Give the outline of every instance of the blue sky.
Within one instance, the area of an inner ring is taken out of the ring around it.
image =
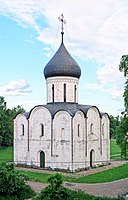
[[[123,74],[118,69],[121,56],[128,53],[128,0],[107,0],[64,0],[0,0],[0,69],[1,73],[0,82],[0,96],[4,96],[8,107],[11,108],[18,105],[22,105],[28,112],[33,106],[47,103],[46,102],[46,96],[45,79],[43,75],[43,69],[47,63],[59,47],[61,39],[60,33],[61,31],[58,17],[63,13],[67,22],[64,28],[64,42],[67,49],[81,67],[82,75],[79,82],[79,103],[84,104],[96,105],[101,111],[106,112],[115,116],[119,115],[122,110],[123,112],[123,95],[124,81]]]

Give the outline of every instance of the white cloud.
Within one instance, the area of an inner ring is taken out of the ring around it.
[[[26,39],[25,42],[32,44],[33,44],[33,41],[28,39]]]
[[[51,57],[51,54],[54,52],[50,49],[52,48],[46,47],[44,49],[45,54],[47,57]]]
[[[95,90],[102,91],[103,93],[104,89],[104,85],[100,83],[87,83],[86,86],[86,88]]]
[[[41,1],[33,0],[0,0],[0,14],[3,15],[8,16],[16,21],[22,25],[26,27],[30,26],[34,28],[37,33],[37,40],[41,41],[49,47],[45,49],[46,56],[51,56],[52,51],[56,46],[60,44],[60,36],[54,44],[54,40],[59,22],[57,22],[58,16],[63,13],[67,22],[65,32],[64,39],[68,48],[74,55],[84,59],[95,59],[100,67],[96,72],[97,78],[97,83],[88,83],[87,87],[94,88],[101,91],[107,88],[107,91],[113,99],[119,99],[122,94],[121,91],[123,91],[123,84],[121,90],[119,87],[119,83],[124,83],[123,75],[119,72],[118,67],[121,56],[128,53],[128,12],[128,0],[119,1],[121,0],[85,0],[64,0],[39,0]],[[38,18],[42,18],[42,25],[38,23]],[[108,85],[112,89],[108,90]],[[70,44],[69,38],[71,38],[71,42]],[[70,36],[68,39],[68,32]]]
[[[31,109],[37,105],[39,105],[37,101],[28,100],[24,100],[24,96],[23,98],[21,97],[22,98],[19,97],[15,97],[19,100],[18,101],[16,105],[16,101],[13,100],[13,102],[11,98],[10,100],[11,97],[6,97],[6,99],[8,103],[7,104],[8,108],[13,108],[19,105],[23,107],[27,112],[31,110]]]
[[[118,67],[118,63],[116,62],[112,64],[114,65],[108,64],[98,69],[96,73],[97,77],[97,83],[87,83],[86,86],[87,88],[100,91],[103,92],[107,92],[110,97],[112,100],[121,101],[123,96],[124,88],[124,81],[125,81],[122,73],[120,73]]]
[[[28,95],[26,94],[33,92],[30,90],[26,90],[30,87],[27,81],[22,79],[18,81],[14,80],[10,81],[7,85],[0,87],[0,95],[3,96],[23,96]]]
[[[35,20],[40,14],[40,11],[38,2],[31,0],[32,1],[26,0],[27,1],[19,0],[0,0],[0,14],[5,16],[9,16],[12,19],[16,21],[21,25],[26,27],[29,26],[33,26],[33,28],[37,31],[39,31],[40,27],[38,25]]]
[[[124,80],[123,74],[119,71],[119,65],[116,61],[115,63],[109,64],[107,64],[102,67],[98,69],[96,73],[98,81],[101,83],[105,84],[109,83],[113,83],[118,82],[116,83],[123,82]]]
[[[52,45],[59,22],[57,22],[58,16],[63,13],[64,13],[67,23],[67,28],[73,44],[74,52],[79,55],[79,51],[84,56],[89,56],[96,59],[100,63],[102,62],[109,63],[114,61],[124,53],[128,51],[128,45],[127,47],[128,39],[128,19],[128,4],[127,0],[122,1],[118,0],[107,0],[109,1],[101,0],[88,0],[86,1],[82,0],[76,1],[78,0],[64,0],[66,1],[60,0],[61,1],[53,0],[39,0],[41,1],[33,0],[25,0],[27,1],[19,0],[0,0],[0,11],[1,15],[7,15],[21,24],[27,26],[31,26],[37,31],[38,35],[37,39],[44,42],[45,44]],[[44,24],[46,25],[42,28],[38,22],[38,18],[42,17],[42,25]],[[65,41],[66,39],[66,32],[65,34]]]
[[[110,89],[110,96],[112,100],[120,101],[121,100],[123,96],[123,91],[124,93],[123,89],[119,88],[115,86],[114,88],[114,85],[112,89]]]
[[[28,101],[18,99],[19,101],[18,100],[18,105],[21,105],[26,111],[30,111],[34,106],[38,105],[38,102],[30,100],[26,100]],[[9,108],[13,108],[16,107],[16,102],[15,101],[13,102],[9,102],[9,104],[7,104]]]

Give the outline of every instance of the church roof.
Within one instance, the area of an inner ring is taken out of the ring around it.
[[[55,54],[47,64],[44,69],[44,74],[45,78],[57,76],[68,76],[73,77],[80,78],[81,72],[80,68],[76,61],[74,60],[65,47],[63,43],[63,40],[58,50]]]
[[[87,112],[90,109],[88,108],[95,107],[96,107],[99,113],[99,116],[102,117],[100,112],[98,108],[95,106],[87,105],[83,105],[75,103],[60,102],[56,102],[54,103],[49,103],[45,105],[42,105],[42,107],[44,107],[48,109],[51,114],[52,118],[54,118],[54,116],[57,112],[62,111],[66,111],[72,116],[74,116],[76,112],[80,110],[84,113],[84,114],[86,118]],[[29,118],[32,110],[36,107],[37,107],[39,106],[35,106],[29,113],[25,113],[23,114],[27,117],[25,118]],[[103,113],[102,114],[103,116]]]
[[[72,116],[74,116],[77,111],[81,110],[84,114],[86,116],[88,109],[92,107],[96,107],[95,106],[87,105],[83,105],[75,103],[59,102],[55,102],[57,103],[49,103],[46,105],[42,105],[48,109],[52,116],[53,118],[55,114],[59,111],[64,110],[62,111],[66,111]],[[99,113],[100,117],[101,117],[100,111]]]

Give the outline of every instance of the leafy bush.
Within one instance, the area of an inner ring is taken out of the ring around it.
[[[66,198],[69,197],[69,190],[64,187],[63,184],[62,175],[57,173],[58,174],[54,174],[56,175],[50,177],[48,180],[48,181],[50,184],[50,185],[46,187],[46,188],[42,190],[40,194],[36,197],[35,196],[34,200],[43,200],[41,199],[48,200],[54,199],[57,200],[55,199],[59,200],[66,199],[64,200],[68,199]]]
[[[14,164],[12,163],[2,163],[0,166],[0,195],[3,196],[9,196],[11,200],[12,195],[13,197],[13,199],[17,199],[22,200],[26,198],[28,198],[35,195],[35,193],[31,188],[30,186],[26,184],[27,177],[14,169]],[[1,198],[2,200],[2,197]],[[7,200],[7,197],[6,198]]]
[[[78,190],[72,191],[74,190],[70,190],[69,196],[70,197],[65,200],[124,200],[124,198],[122,197],[115,198],[107,197],[102,197],[90,195],[84,192],[85,191]]]
[[[63,184],[62,176],[61,174],[57,174],[55,175],[50,177],[48,180],[50,184],[49,186],[42,190],[40,194],[33,198],[33,200],[124,200],[124,198],[122,197],[115,198],[103,197],[96,197],[92,195],[87,194],[83,191],[77,190],[79,191],[74,191],[64,187]]]
[[[8,195],[4,196],[6,195],[2,196],[0,194],[0,200],[18,200],[18,197],[14,196],[9,196]]]

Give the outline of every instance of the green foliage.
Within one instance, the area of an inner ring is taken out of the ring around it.
[[[128,114],[128,78],[127,78],[125,83],[124,90],[124,95],[123,93],[124,100],[125,110]]]
[[[110,138],[116,139],[116,135],[117,129],[119,125],[119,116],[115,117],[114,118],[111,114],[109,117],[110,117]]]
[[[1,145],[3,140],[3,136],[0,135],[0,147]]]
[[[0,200],[18,200],[18,197],[14,196],[9,196],[8,195],[4,196],[6,195],[2,196],[0,194]]]
[[[69,198],[68,189],[66,189],[63,185],[62,175],[57,173],[58,174],[54,174],[56,175],[50,177],[48,180],[48,182],[51,184],[43,190],[41,192],[38,196],[33,199],[38,200],[44,199],[47,200],[56,199],[58,200],[67,199],[68,196]]]
[[[120,160],[122,155],[123,159],[127,159],[128,157],[128,134],[127,136],[128,132],[128,118],[126,114],[122,117],[118,117],[120,116],[114,117],[110,115],[110,134],[111,138],[112,138],[116,139],[117,143],[120,147],[121,148],[120,152],[116,152],[117,154],[121,154],[121,156],[119,155],[117,156],[118,160],[119,158]],[[113,148],[114,152],[116,149]],[[112,150],[112,145],[111,148]],[[128,96],[128,93],[127,94]],[[127,99],[128,101],[128,98]]]
[[[117,144],[120,145],[121,149],[121,155],[124,156],[125,159],[128,159],[128,118],[125,114],[124,117],[121,118],[120,124],[117,130]]]
[[[2,163],[0,166],[0,195],[3,196],[7,196],[14,197],[14,199],[17,199],[22,200],[26,198],[28,198],[35,195],[35,193],[28,184],[27,186],[26,183],[27,177],[14,169],[14,167],[13,163]]]
[[[0,146],[9,146],[13,144],[13,120],[16,115],[25,111],[21,106],[18,106],[11,109],[7,109],[6,106],[6,101],[5,103],[4,97],[0,97]]]
[[[41,193],[37,195],[37,196],[32,199],[35,200],[122,200],[125,198],[121,197],[117,198],[101,197],[97,197],[87,194],[83,191],[77,190],[79,191],[73,191],[69,189],[64,187],[63,185],[62,176],[60,174],[56,174],[56,175],[50,177],[49,180],[50,185],[41,191]]]
[[[123,114],[123,117],[122,117],[120,125],[117,134],[118,132],[118,136],[117,141],[121,148],[122,152],[122,154],[125,158],[126,160],[128,157],[128,151],[127,153],[128,149],[128,122],[127,124],[128,120],[128,55],[123,55],[120,62],[119,69],[122,72],[124,72],[124,77],[126,78],[124,90],[124,94],[123,96],[124,98],[125,112],[121,114]]]
[[[124,77],[127,77],[128,75],[128,55],[123,55],[121,58],[119,66],[119,70],[122,72],[124,72]]]
[[[102,197],[90,195],[84,192],[84,191],[79,190],[71,191],[73,190],[68,190],[69,192],[69,197],[64,200],[124,200],[124,198],[122,197],[115,198],[107,197]]]

